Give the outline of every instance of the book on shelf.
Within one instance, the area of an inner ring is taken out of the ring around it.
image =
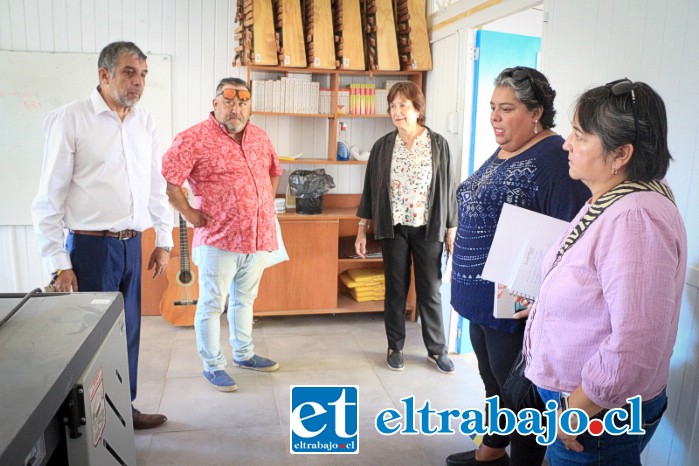
[[[375,114],[384,114],[388,113],[388,105],[387,101],[388,95],[388,89],[375,89]]]
[[[541,281],[541,265],[544,256],[550,247],[561,240],[568,226],[568,222],[522,208],[508,204],[504,204],[496,229],[493,241],[482,273],[480,278],[504,285],[512,295],[524,297],[531,300],[537,299]]]
[[[320,84],[313,81],[284,76],[277,80],[252,80],[251,84],[253,96],[252,100],[253,110],[260,112],[319,114]],[[328,114],[329,112],[329,99],[328,101]]]
[[[331,90],[327,88],[319,88],[319,114],[330,114],[331,94]]]
[[[278,159],[284,161],[293,161],[303,156],[303,152],[301,152],[299,153],[294,155],[278,156]]]
[[[338,94],[337,113],[342,114],[346,114],[350,112],[350,93],[349,89],[339,89]]]
[[[350,103],[349,104],[349,113],[359,115],[370,115],[375,114],[375,84],[369,83],[351,83],[348,87]]]

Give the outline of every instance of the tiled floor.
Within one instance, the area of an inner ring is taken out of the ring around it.
[[[134,405],[145,412],[160,412],[169,416],[169,422],[160,429],[136,432],[136,445],[139,465],[246,465],[393,465],[410,466],[443,465],[447,454],[475,447],[471,439],[460,434],[446,435],[381,436],[374,427],[374,417],[383,409],[394,408],[402,412],[401,398],[413,395],[418,408],[428,399],[434,409],[482,409],[484,393],[473,355],[451,355],[456,367],[456,375],[443,375],[427,360],[419,326],[409,321],[405,357],[406,369],[401,372],[389,370],[385,362],[386,341],[381,313],[345,315],[269,317],[256,319],[254,330],[256,352],[280,362],[280,369],[273,373],[260,373],[236,368],[230,364],[230,349],[226,319],[222,318],[222,340],[229,360],[228,373],[239,383],[237,392],[224,393],[214,390],[201,374],[201,362],[196,351],[194,331],[192,327],[174,327],[159,317],[143,317],[138,397]],[[290,385],[359,385],[359,455],[292,455],[289,451],[289,417]],[[458,423],[451,426],[458,431]]]

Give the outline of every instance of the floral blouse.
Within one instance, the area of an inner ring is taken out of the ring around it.
[[[427,206],[429,205],[431,183],[432,179],[432,157],[431,142],[429,131],[424,130],[415,140],[411,149],[407,149],[400,137],[396,137],[393,153],[390,176],[390,190],[393,224],[417,227],[427,224],[428,216]]]

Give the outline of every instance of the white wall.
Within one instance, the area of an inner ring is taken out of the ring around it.
[[[172,56],[172,133],[177,133],[203,120],[211,109],[215,86],[221,78],[228,76],[247,78],[246,69],[231,66],[236,44],[234,40],[236,0],[0,0],[0,51],[21,51],[98,53],[107,43],[118,40],[134,41],[146,54],[162,54]],[[45,285],[50,273],[44,269],[31,226],[14,226],[0,226],[0,292],[19,292]],[[331,193],[360,193],[365,169],[363,165],[327,165],[326,170],[334,179],[337,186]],[[275,117],[253,117],[253,122],[266,126],[272,138],[298,138],[302,137],[286,119]],[[367,122],[353,122],[352,128],[383,134],[391,129],[368,119]],[[280,189],[285,189],[287,176],[293,170],[318,168],[310,165],[286,165]],[[320,146],[324,154],[327,146],[325,132],[319,131],[322,136],[308,138],[311,144]],[[8,202],[13,196],[0,183],[0,197]],[[54,79],[70,79],[70,69],[61,74]],[[305,118],[304,127],[315,122]],[[45,73],[49,70],[36,69],[35,73]],[[31,137],[43,138],[43,134],[36,134]],[[3,149],[0,140],[0,158]],[[86,96],[91,89],[85,89]]]
[[[687,227],[689,247],[689,268],[677,342],[671,363],[671,373],[668,387],[669,407],[657,433],[645,453],[644,465],[695,465],[699,454],[699,359],[699,308],[697,288],[699,284],[699,219],[699,114],[696,108],[696,80],[699,70],[696,47],[699,42],[699,2],[695,0],[619,0],[612,2],[601,0],[546,0],[542,58],[542,70],[557,87],[557,107],[560,113],[558,130],[565,134],[569,131],[571,107],[577,95],[589,87],[625,77],[646,82],[656,89],[665,101],[668,112],[669,144],[674,158],[668,176]]]
[[[696,109],[697,99],[695,76],[699,75],[699,63],[695,49],[699,39],[699,1],[695,0],[544,0],[542,70],[550,79],[558,93],[556,105],[559,112],[557,131],[566,136],[570,129],[571,107],[577,96],[587,88],[623,77],[647,82],[663,96],[668,111],[670,148],[674,157],[668,176],[687,227],[689,247],[689,264],[677,340],[671,364],[671,374],[668,386],[669,402],[668,410],[653,440],[644,453],[643,463],[649,465],[694,465],[699,457],[699,214],[699,114]],[[462,35],[489,22],[534,6],[525,0],[504,0],[500,3],[480,0],[461,0],[434,14],[428,20],[433,45],[453,33]],[[469,88],[471,84],[467,73],[459,78],[459,85]],[[457,73],[457,66],[447,70],[437,70],[433,73]],[[469,51],[462,49],[459,55],[465,57]],[[466,108],[471,104],[467,94]]]
[[[675,159],[670,168],[668,177],[687,226],[689,245],[689,265],[699,266],[699,164],[699,113],[696,108],[697,98],[696,81],[699,71],[696,46],[699,42],[699,2],[695,0],[679,0],[668,2],[661,0],[621,0],[613,2],[602,0],[589,0],[582,2],[567,0],[550,0],[545,3],[548,21],[544,29],[542,59],[542,70],[556,86],[559,114],[557,130],[568,135],[571,108],[576,96],[589,87],[602,84],[623,77],[646,82],[656,89],[663,98],[668,111],[669,139],[670,149]]]
[[[172,130],[176,133],[204,119],[210,110],[215,86],[222,77],[233,76],[246,78],[245,68],[233,68],[231,64],[234,54],[235,0],[100,0],[92,1],[70,0],[0,0],[0,50],[19,51],[98,53],[106,43],[118,40],[134,41],[146,54],[163,54],[172,56]],[[49,273],[42,270],[40,257],[32,228],[28,226],[0,227],[0,292],[25,291],[45,284]],[[12,193],[4,192],[0,183],[0,193],[7,203],[12,199]],[[70,70],[63,74],[54,79],[70,79]],[[49,70],[37,69],[35,73],[45,73]],[[29,137],[44,138],[41,133]],[[85,95],[89,95],[90,89],[85,89]]]

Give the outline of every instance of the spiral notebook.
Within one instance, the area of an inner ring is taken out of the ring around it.
[[[521,296],[533,300],[537,298],[541,281],[540,268],[544,255],[553,244],[561,240],[568,227],[568,222],[512,205],[504,203],[489,254],[480,278],[495,282],[495,302],[494,313],[495,317],[512,317],[514,306],[513,296]],[[508,293],[498,293],[497,284],[505,285]],[[508,310],[501,312],[501,316],[497,315],[499,306]]]

